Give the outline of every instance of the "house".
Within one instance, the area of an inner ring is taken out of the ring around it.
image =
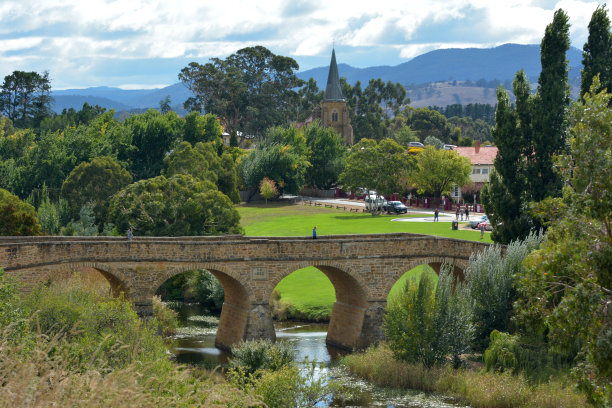
[[[489,175],[493,168],[494,159],[497,156],[498,148],[493,146],[481,146],[478,140],[475,146],[471,147],[457,147],[453,149],[461,156],[469,158],[472,165],[472,171],[470,178],[472,185],[463,187],[455,186],[455,190],[451,192],[451,197],[458,202],[462,196],[462,188],[463,192],[464,200],[468,201],[473,201],[472,196],[477,195],[484,184],[489,181]]]

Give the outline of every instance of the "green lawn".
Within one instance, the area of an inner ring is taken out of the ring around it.
[[[393,218],[422,217],[422,215],[386,215],[373,216],[367,213],[350,213],[340,210],[316,207],[271,203],[267,205],[245,205],[237,207],[247,236],[311,236],[312,229],[316,224],[319,237],[326,235],[410,232],[469,240],[480,241],[480,232],[468,230],[451,231],[451,222],[428,223],[418,222],[391,222]],[[310,316],[314,319],[330,315],[335,296],[334,288],[328,278],[320,271],[312,266],[295,271],[280,282],[275,289],[281,294],[281,301],[292,305],[299,316]],[[406,280],[412,278],[417,279],[428,266],[423,265],[406,272],[396,283],[390,292],[388,299],[393,299],[403,288]],[[485,234],[484,242],[491,242],[489,234]]]

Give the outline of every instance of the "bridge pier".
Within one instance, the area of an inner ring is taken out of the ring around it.
[[[267,340],[276,341],[275,331],[270,308],[268,303],[263,303],[259,304],[251,304],[248,313],[246,326],[243,340],[269,339]]]
[[[359,340],[358,339],[357,349],[364,349],[384,339],[384,334],[383,325],[385,312],[387,303],[386,300],[375,300],[373,301],[369,301],[366,309],[364,315],[362,328]]]

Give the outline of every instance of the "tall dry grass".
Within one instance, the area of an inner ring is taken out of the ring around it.
[[[532,385],[522,376],[517,376],[505,373],[492,373],[465,369],[455,370],[448,367],[435,367],[428,370],[420,364],[409,364],[394,360],[392,351],[383,343],[362,353],[349,355],[343,358],[342,362],[350,372],[375,384],[397,388],[407,388],[439,393],[455,397],[475,408],[519,408],[523,407],[554,408],[574,408],[589,407],[584,395],[575,393],[570,385],[554,379],[540,385]]]
[[[65,335],[59,334],[49,337],[40,334],[32,341],[15,341],[11,332],[13,327],[4,328],[0,337],[0,408],[33,407],[39,408],[52,407],[107,407],[111,408],[152,407],[260,407],[264,405],[256,398],[230,386],[213,373],[200,371],[196,372],[164,360],[146,363],[135,361],[123,368],[111,370],[106,366],[104,353],[93,354],[88,365],[77,371],[71,370],[69,361],[72,346]]]

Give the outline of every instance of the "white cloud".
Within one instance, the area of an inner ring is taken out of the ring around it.
[[[376,3],[367,0],[301,0],[224,1],[170,0],[0,0],[0,76],[15,69],[42,70],[49,68],[65,81],[92,70],[99,58],[144,59],[197,59],[202,61],[214,56],[223,57],[245,46],[260,44],[272,48],[273,52],[300,58],[327,58],[332,41],[342,49],[347,61],[354,65],[367,66],[374,62],[356,54],[352,55],[349,50],[378,49],[396,53],[395,63],[433,49],[466,46],[484,47],[508,42],[521,43],[539,43],[555,9],[562,7],[571,18],[572,43],[580,48],[586,39],[588,21],[597,4],[593,1],[563,0],[507,0],[503,2],[486,0],[386,0]],[[170,82],[177,77],[173,71]],[[85,65],[83,58],[91,59]]]

